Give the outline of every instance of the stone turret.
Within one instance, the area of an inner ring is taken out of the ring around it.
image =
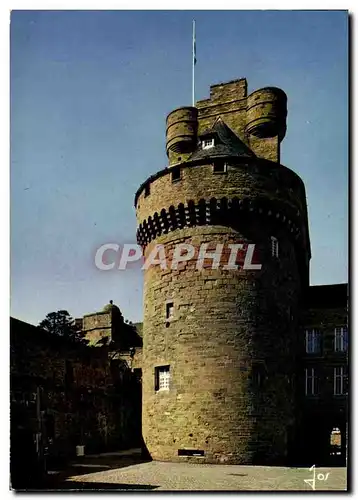
[[[196,148],[197,136],[197,117],[198,113],[196,108],[192,107],[184,107],[173,111],[168,115],[167,120],[166,136],[167,140],[166,144],[167,154],[171,164],[179,162],[187,158]]]
[[[108,344],[111,340],[115,340],[119,337],[124,321],[122,314],[118,306],[114,305],[112,299],[108,304],[103,307],[102,311],[97,312],[85,315],[82,322],[82,328],[85,333],[85,337],[88,341],[90,345],[103,345],[101,344],[106,337]]]

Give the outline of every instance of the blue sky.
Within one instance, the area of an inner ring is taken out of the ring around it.
[[[209,97],[209,85],[242,77],[247,77],[249,90],[271,85],[280,87],[288,94],[288,130],[282,145],[281,162],[299,174],[306,184],[312,252],[311,284],[345,283],[348,277],[348,18],[342,11],[14,11],[11,18],[11,315],[36,324],[51,310],[67,309],[74,318],[99,309],[112,298],[120,307],[125,317],[133,321],[142,320],[142,273],[138,270],[100,272],[94,265],[94,251],[104,242],[135,243],[136,222],[133,202],[135,191],[148,176],[167,165],[165,150],[165,117],[173,108],[191,104],[191,23],[195,17],[197,29],[196,98]]]

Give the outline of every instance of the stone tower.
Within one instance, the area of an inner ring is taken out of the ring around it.
[[[152,458],[159,460],[246,464],[284,463],[294,441],[296,412],[295,399],[296,343],[300,320],[301,298],[308,287],[310,251],[304,183],[297,174],[280,164],[280,144],[286,132],[287,98],[282,90],[270,86],[247,95],[246,78],[210,87],[210,98],[197,102],[196,107],[184,107],[171,112],[167,118],[167,151],[169,166],[148,178],[136,192],[135,203],[138,223],[137,238],[147,258],[155,245],[162,245],[169,260],[177,243],[192,244],[196,249],[206,242],[208,253],[223,244],[222,264],[229,262],[225,249],[231,244],[255,244],[255,260],[261,264],[261,269],[225,269],[225,265],[211,266],[212,260],[205,259],[203,269],[198,269],[196,259],[185,261],[176,269],[151,266],[145,271],[144,287],[143,364],[143,437]]]
[[[81,330],[90,346],[101,345],[101,341],[107,338],[108,340],[115,340],[118,332],[124,323],[124,320],[120,309],[111,301],[100,311],[93,313],[84,315],[82,322],[82,326]]]

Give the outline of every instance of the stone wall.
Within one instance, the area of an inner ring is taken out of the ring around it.
[[[75,453],[76,445],[83,444],[88,453],[100,451],[116,450],[139,445],[141,437],[140,416],[141,386],[125,360],[112,360],[107,348],[80,347],[23,322],[11,318],[11,411],[12,434],[15,438],[19,428],[25,428],[32,438],[40,433],[43,445],[49,447],[50,457],[72,457]],[[39,396],[41,408],[37,407]]]
[[[144,186],[138,190],[136,197],[137,220],[141,222],[156,212],[160,214],[162,209],[168,209],[172,204],[175,208],[181,203],[186,203],[190,200],[197,202],[201,199],[209,200],[213,197],[219,199],[225,197],[229,199],[235,196],[239,196],[248,200],[252,199],[263,198],[271,200],[276,200],[287,207],[287,212],[291,206],[292,217],[296,216],[298,210],[304,219],[306,209],[304,185],[299,176],[289,169],[281,165],[262,160],[253,160],[246,159],[241,161],[229,161],[227,174],[214,174],[212,164],[197,165],[193,168],[182,168],[180,181],[172,182],[171,177],[171,171],[167,169],[160,172],[147,181],[150,185],[150,195],[145,195]]]
[[[100,340],[104,337],[111,337],[112,331],[112,312],[110,311],[108,312],[98,312],[86,315],[83,318],[82,330],[86,332],[85,338],[88,340],[90,345],[94,345]]]
[[[151,267],[145,274],[145,286],[143,382],[143,436],[153,458],[160,460],[178,460],[178,450],[188,448],[204,450],[205,457],[191,460],[234,463],[260,463],[282,461],[287,453],[287,441],[294,425],[294,403],[292,395],[294,380],[294,365],[293,354],[296,348],[296,326],[299,313],[298,302],[300,284],[293,245],[280,234],[280,261],[270,258],[269,228],[257,227],[248,236],[243,225],[241,231],[215,226],[177,230],[156,239],[155,244],[164,244],[169,257],[176,243],[210,243],[215,249],[216,243],[257,242],[257,260],[263,264],[262,271],[195,270],[195,261],[186,262],[178,271],[162,271],[159,266]],[[171,378],[169,391],[155,391],[155,367],[170,365]],[[169,323],[165,317],[165,307],[168,300],[174,304],[174,317]],[[146,248],[146,253],[151,251],[154,242]]]
[[[182,168],[180,180],[173,183],[169,169],[160,172],[147,181],[150,185],[150,194],[145,196],[144,185],[136,193],[136,208],[138,224],[137,236],[139,244],[146,244],[154,237],[173,228],[199,224],[214,223],[214,218],[218,222],[228,226],[237,219],[246,219],[251,216],[252,225],[271,225],[273,236],[278,228],[284,228],[287,234],[295,243],[302,276],[308,287],[308,265],[310,254],[305,188],[300,178],[288,168],[265,160],[256,160],[229,163],[226,174],[214,174],[212,164],[195,165]]]

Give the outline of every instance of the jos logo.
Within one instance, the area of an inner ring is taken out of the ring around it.
[[[305,479],[304,482],[310,485],[313,490],[317,489],[316,488],[316,476],[315,465],[314,465],[308,470],[313,471],[313,478],[311,479]],[[322,474],[324,473],[319,473],[317,476],[317,480],[320,481],[326,481],[330,473]]]

